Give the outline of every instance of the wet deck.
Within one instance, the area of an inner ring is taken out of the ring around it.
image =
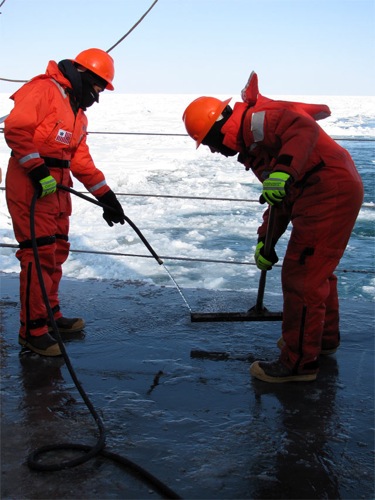
[[[276,357],[276,341],[280,333],[280,322],[191,323],[190,312],[174,288],[159,287],[140,282],[78,281],[64,279],[60,288],[65,316],[83,315],[87,323],[85,333],[66,343],[67,352],[80,382],[103,420],[107,433],[107,449],[136,462],[185,499],[324,499],[374,499],[374,303],[362,301],[342,303],[342,345],[336,355],[322,358],[319,379],[314,383],[272,385],[250,379],[248,370],[251,359]],[[160,498],[159,492],[112,462],[98,456],[84,465],[57,472],[32,472],[24,462],[28,454],[40,446],[68,442],[94,445],[97,435],[96,425],[76,389],[63,360],[18,355],[18,276],[2,274],[1,278],[1,374],[2,380],[1,499],[127,499]],[[257,298],[236,293],[189,289],[184,292],[193,311],[246,311]],[[231,353],[227,361],[194,357],[195,350]],[[281,304],[268,304],[266,296],[265,305],[276,310]]]

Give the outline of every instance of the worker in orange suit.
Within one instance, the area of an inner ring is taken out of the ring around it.
[[[16,254],[20,262],[20,299],[21,303],[19,341],[20,345],[44,356],[59,356],[61,351],[48,318],[48,312],[39,283],[30,230],[30,210],[33,197],[37,190],[34,219],[35,235],[42,275],[49,301],[59,333],[69,334],[81,331],[85,325],[83,318],[68,318],[63,316],[59,300],[59,286],[62,275],[62,266],[69,254],[69,217],[71,213],[71,201],[69,192],[57,189],[57,184],[72,187],[71,174],[81,182],[97,199],[108,207],[104,209],[103,217],[111,227],[115,223],[124,224],[124,212],[114,193],[107,184],[104,175],[95,165],[86,142],[87,124],[86,109],[99,100],[99,95],[104,89],[113,90],[114,62],[109,54],[97,48],[90,48],[79,53],[76,58],[49,62],[45,73],[34,77],[11,96],[14,101],[14,107],[5,121],[4,135],[11,152],[6,177],[6,199],[19,249]]]
[[[235,102],[233,109],[229,105],[230,99],[222,101],[213,97],[201,97],[191,102],[184,112],[183,119],[187,132],[196,142],[196,146],[203,144],[227,157],[238,155],[238,161],[253,172],[262,184],[262,201],[274,206],[275,222],[271,252],[265,256],[264,248],[269,209],[264,212],[263,221],[258,230],[258,241],[255,252],[255,262],[260,270],[270,270],[278,260],[275,245],[291,221],[292,229],[282,268],[283,311],[282,336],[278,342],[281,352],[279,358],[270,362],[256,360],[250,367],[250,372],[255,378],[272,383],[314,381],[318,375],[320,354],[334,354],[340,343],[337,279],[334,272],[346,248],[363,200],[363,183],[349,153],[326,134],[316,121],[331,115],[328,106],[293,102],[272,100],[259,94],[257,74],[253,72],[241,94],[242,102]]]

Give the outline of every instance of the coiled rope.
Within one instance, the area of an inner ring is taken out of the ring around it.
[[[29,468],[41,471],[53,471],[60,470],[78,465],[86,462],[95,456],[100,455],[113,460],[128,468],[150,484],[166,498],[177,499],[182,498],[158,479],[147,471],[130,460],[105,450],[105,429],[102,421],[82,387],[73,369],[58,331],[49,302],[44,282],[39,258],[35,232],[35,206],[38,196],[37,190],[33,197],[30,210],[30,228],[33,251],[37,270],[38,277],[44,301],[46,305],[50,322],[52,326],[67,367],[76,387],[94,419],[98,427],[99,435],[95,446],[89,446],[72,443],[62,443],[39,448],[29,455],[27,461]],[[76,450],[83,451],[84,454],[75,459],[62,461],[57,463],[42,463],[38,459],[42,454],[57,450]],[[147,247],[154,258],[161,264],[162,263],[157,255],[137,227],[127,217],[126,220],[137,233]],[[114,45],[106,51],[108,52],[118,45],[138,25],[159,0],[155,0],[151,6],[135,25]],[[0,80],[22,83],[26,81],[0,78]],[[0,7],[6,2],[2,0]],[[79,194],[82,198],[86,195]]]
[[[47,309],[49,320],[53,329],[54,335],[57,340],[68,370],[77,389],[95,421],[98,429],[99,434],[96,443],[92,446],[73,443],[60,443],[41,447],[30,453],[27,459],[27,463],[30,469],[41,471],[56,471],[77,466],[86,462],[99,454],[114,461],[128,468],[150,484],[166,498],[177,499],[182,498],[157,478],[137,464],[126,458],[114,453],[105,450],[106,434],[103,422],[94,407],[79,381],[71,363],[63,342],[59,333],[50,304],[43,277],[38,251],[35,229],[35,207],[38,197],[38,191],[36,190],[32,199],[30,210],[30,232],[34,257],[40,286],[45,304]],[[40,461],[40,457],[50,452],[60,450],[72,450],[85,452],[76,458],[53,463],[47,463]],[[131,225],[135,230],[135,224]]]

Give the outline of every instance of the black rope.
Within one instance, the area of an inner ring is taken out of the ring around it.
[[[114,208],[102,203],[95,199],[87,196],[81,193],[76,191],[69,187],[57,183],[57,187],[62,190],[66,191],[75,195],[103,208],[110,210],[117,213]],[[163,265],[163,261],[162,261],[138,228],[128,217],[124,215],[125,220],[132,228],[136,233],[158,263],[159,265]]]
[[[54,333],[70,374],[74,382],[76,387],[97,424],[99,432],[99,436],[96,445],[90,447],[85,455],[73,460],[50,464],[41,464],[35,460],[35,456],[40,453],[40,449],[29,455],[28,460],[29,467],[36,470],[53,471],[75,466],[83,463],[99,453],[101,449],[105,446],[105,431],[104,426],[99,416],[78,380],[67,354],[56,324],[44,282],[42,272],[39,256],[35,232],[35,207],[38,196],[38,191],[36,190],[32,200],[30,212],[30,231],[33,251],[39,283],[47,310],[50,322],[53,328]],[[70,447],[70,443],[66,444],[58,445],[58,448],[65,447]],[[55,449],[52,445],[49,449]]]
[[[163,497],[170,499],[182,499],[179,495],[162,482],[156,477],[145,469],[134,462],[118,454],[109,451],[103,448],[96,454],[109,459],[125,467],[134,475],[146,481],[163,495]],[[36,450],[29,455],[28,464],[30,467],[30,462],[37,463],[37,459],[43,454],[53,451],[60,450],[74,450],[87,452],[85,456],[93,449],[89,446],[76,443],[68,443],[66,444],[59,444],[41,447]],[[51,471],[60,469],[50,469],[46,467],[42,469],[40,467],[36,470]]]
[[[61,443],[41,447],[28,454],[27,463],[30,469],[41,471],[56,471],[77,466],[86,462],[95,456],[100,455],[113,460],[127,467],[134,473],[138,474],[140,478],[146,481],[167,498],[178,499],[181,497],[158,479],[150,473],[137,464],[128,459],[116,454],[105,450],[106,435],[104,425],[101,419],[81,385],[75,373],[58,330],[53,314],[44,282],[42,272],[38,251],[35,229],[35,207],[39,192],[35,191],[31,204],[30,213],[30,232],[35,263],[43,298],[48,312],[48,316],[68,370],[77,389],[95,421],[98,427],[99,435],[96,444],[91,446],[73,443]],[[52,463],[40,462],[38,459],[46,453],[59,450],[76,450],[86,452],[75,459]]]

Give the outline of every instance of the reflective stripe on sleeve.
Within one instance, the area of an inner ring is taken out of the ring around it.
[[[263,140],[264,138],[264,127],[265,111],[260,111],[262,112],[257,112],[252,114],[251,123],[251,130],[253,135],[254,141],[255,142],[259,142]]]
[[[38,158],[40,158],[40,157],[39,153],[35,152],[37,153],[32,153],[21,158],[19,161],[20,164],[23,164],[30,160]]]
[[[89,188],[89,192],[92,193],[104,186],[107,185],[106,180],[103,180],[103,181],[99,183],[91,188]]]

